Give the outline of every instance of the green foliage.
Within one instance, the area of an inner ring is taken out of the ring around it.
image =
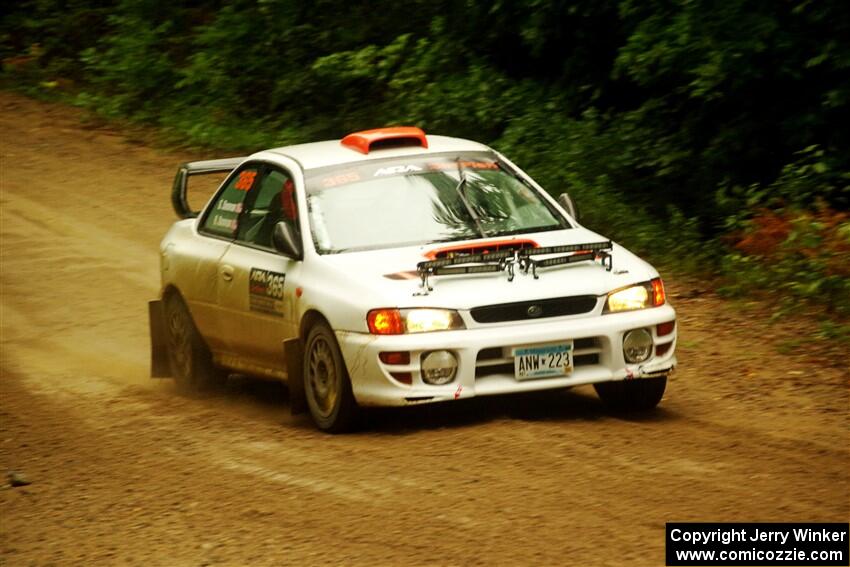
[[[501,0],[489,4],[457,0],[351,3],[327,0],[308,3],[294,0],[193,0],[177,3],[160,0],[25,0],[6,12],[0,24],[1,83],[40,95],[70,92],[77,103],[105,115],[156,125],[175,143],[242,151],[339,136],[354,130],[392,124],[416,124],[431,132],[478,139],[503,151],[554,194],[567,190],[577,199],[587,225],[658,261],[723,274],[730,288],[779,292],[790,304],[818,303],[843,318],[850,302],[845,273],[836,274],[835,265],[850,264],[850,255],[840,244],[849,229],[835,217],[850,207],[850,102],[850,42],[850,4],[844,1],[694,0]],[[752,248],[756,241],[773,243],[770,250]]]
[[[81,51],[80,58],[88,71],[91,83],[109,100],[108,114],[116,116],[132,115],[146,119],[154,119],[156,115],[158,94],[163,85],[173,85],[177,77],[172,60],[159,47],[169,36],[171,25],[167,22],[155,27],[148,27],[147,23],[135,16],[125,17],[109,17],[108,22],[114,26],[116,33],[107,37],[99,48],[92,47]]]
[[[641,161],[642,155],[623,151],[623,140],[635,134],[628,131],[628,126],[605,127],[610,121],[589,109],[578,119],[567,119],[553,123],[551,117],[558,107],[557,99],[540,103],[511,123],[502,137],[495,142],[496,147],[519,163],[554,195],[567,190],[578,203],[584,224],[656,259],[661,264],[674,264],[686,268],[699,269],[709,264],[716,253],[712,247],[702,244],[697,222],[663,200],[655,201],[649,196],[638,196],[629,193],[637,184],[635,179],[625,175],[626,166]],[[546,132],[551,143],[542,148],[537,137],[539,132]]]
[[[786,206],[779,211],[761,209],[750,218],[739,222],[740,230],[730,234],[736,241],[734,247],[722,257],[722,265],[727,281],[724,291],[734,294],[758,292],[778,299],[776,304],[780,311],[794,308],[803,303],[823,306],[828,313],[845,320],[850,314],[850,215],[832,210],[821,204],[818,210],[813,211],[793,206]]]
[[[729,210],[726,217],[727,239],[735,245],[724,255],[722,266],[727,282],[724,290],[736,294],[754,290],[780,298],[776,305],[781,311],[793,309],[802,303],[821,305],[840,318],[850,317],[850,218],[845,211],[831,208],[829,203],[850,204],[850,173],[832,169],[835,160],[818,146],[811,146],[799,152],[795,161],[785,166],[776,180],[768,185],[754,184],[746,188],[736,187],[718,192],[718,208]]]
[[[835,169],[839,161],[835,156],[827,155],[823,149],[815,144],[797,152],[795,161],[785,165],[777,179],[768,185],[753,184],[745,188],[737,187],[719,190],[717,196],[718,207],[728,209],[727,218],[727,228],[736,229],[758,208],[781,209],[785,207],[795,207],[801,209],[812,209],[817,205],[822,206],[826,203],[832,203],[840,210],[850,209],[850,172]]]

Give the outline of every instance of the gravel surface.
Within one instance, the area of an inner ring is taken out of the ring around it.
[[[515,565],[664,565],[664,523],[670,521],[847,521],[849,516],[848,374],[809,346],[812,325],[804,320],[770,322],[762,306],[727,301],[685,279],[668,281],[669,292],[680,315],[680,367],[656,413],[627,420],[607,413],[590,388],[543,394],[464,401],[441,406],[375,412],[363,432],[336,437],[317,433],[305,416],[291,417],[285,387],[244,378],[232,379],[224,393],[195,398],[179,396],[170,381],[150,380],[146,301],[158,294],[158,242],[174,219],[168,200],[172,175],[178,162],[203,156],[161,150],[107,127],[81,123],[78,111],[0,92],[2,319],[0,401],[0,523],[0,564],[7,565]],[[12,486],[10,472],[31,484]]]

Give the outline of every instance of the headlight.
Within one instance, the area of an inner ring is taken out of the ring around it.
[[[367,315],[367,323],[370,333],[380,335],[392,335],[410,333],[418,333],[466,328],[459,314],[455,310],[424,308],[417,309],[377,309],[369,311]]]
[[[413,309],[402,311],[402,316],[405,321],[405,328],[407,333],[414,333],[425,332],[463,328],[464,326],[457,312],[449,310],[437,309]]]
[[[607,306],[607,311],[612,312],[625,311],[645,308],[648,304],[650,294],[644,285],[639,285],[617,291],[608,295]]]
[[[659,306],[665,304],[666,298],[662,280],[660,278],[656,278],[651,281],[639,284],[610,293],[608,297],[604,311],[606,313],[620,312]]]

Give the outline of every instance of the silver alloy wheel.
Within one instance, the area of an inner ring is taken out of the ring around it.
[[[317,411],[324,418],[330,417],[334,412],[340,392],[340,373],[336,367],[330,345],[325,337],[319,336],[314,339],[309,355],[308,376],[308,386]]]

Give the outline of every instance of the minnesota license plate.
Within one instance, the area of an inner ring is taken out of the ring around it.
[[[515,376],[517,380],[564,376],[569,375],[573,368],[573,342],[525,347],[518,347],[513,349],[515,372]]]

